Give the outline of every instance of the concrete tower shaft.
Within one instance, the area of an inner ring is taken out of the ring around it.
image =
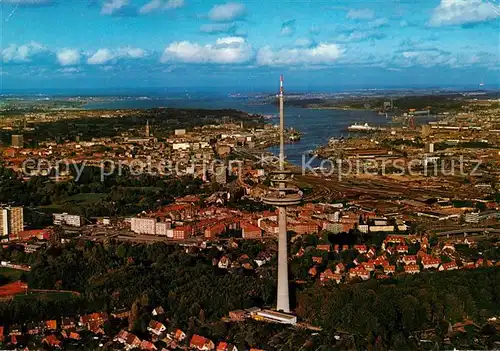
[[[283,77],[281,74],[280,79],[279,106],[280,114],[280,142],[279,165],[279,170],[274,172],[275,176],[271,183],[279,185],[273,187],[271,191],[262,198],[263,202],[269,204],[277,206],[279,214],[278,218],[279,222],[278,253],[278,270],[277,293],[277,310],[289,313],[290,311],[288,277],[287,233],[287,217],[286,206],[299,204],[302,200],[296,188],[291,187],[287,187],[287,177],[290,173],[285,171],[284,136],[284,107],[283,84]]]

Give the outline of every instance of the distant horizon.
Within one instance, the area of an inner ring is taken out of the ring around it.
[[[273,89],[265,86],[246,89],[237,86],[233,87],[160,87],[142,87],[103,87],[99,88],[93,87],[63,88],[26,88],[0,89],[0,97],[13,96],[25,94],[28,95],[40,95],[51,96],[51,94],[62,96],[71,96],[89,94],[90,96],[107,94],[111,95],[138,96],[150,94],[156,95],[161,94],[205,94],[209,93],[216,94],[256,94],[260,93],[269,94],[273,94],[277,89]],[[287,87],[286,94],[302,94],[343,93],[369,91],[371,90],[384,92],[413,90],[418,91],[432,90],[456,92],[471,91],[478,91],[493,92],[500,91],[500,84],[485,84],[482,86],[472,83],[469,84],[457,84],[453,85],[449,84],[441,86],[437,85],[418,84],[410,85],[395,85],[387,86],[381,85],[363,86],[351,85],[353,86],[307,87]]]

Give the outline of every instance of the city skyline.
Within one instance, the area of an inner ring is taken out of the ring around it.
[[[287,74],[289,90],[335,87],[350,87],[431,85],[436,86],[478,84],[482,81],[489,87],[497,87],[499,63],[497,38],[499,11],[497,2],[483,0],[428,0],[419,2],[419,12],[411,2],[314,2],[282,1],[278,7],[274,2],[248,1],[234,2],[212,1],[201,2],[177,0],[115,0],[97,1],[5,0],[1,3],[3,27],[1,50],[2,66],[1,70],[2,90],[40,88],[187,87],[211,87],[218,89],[237,86],[245,90],[272,88],[267,77],[282,73]]]

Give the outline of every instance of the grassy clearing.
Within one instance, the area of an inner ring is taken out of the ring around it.
[[[0,275],[5,277],[9,279],[11,281],[15,281],[19,280],[24,271],[14,269],[6,267],[0,267]]]
[[[15,298],[17,300],[31,301],[35,300],[46,301],[66,301],[71,299],[75,296],[69,292],[60,292],[54,291],[56,292],[29,292],[25,296],[24,294],[16,295]]]

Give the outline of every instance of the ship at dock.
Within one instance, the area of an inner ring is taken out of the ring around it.
[[[371,132],[379,130],[379,128],[372,126],[371,126],[367,123],[362,124],[354,123],[356,124],[350,125],[347,129],[348,131],[353,132]]]
[[[301,137],[301,134],[292,128],[290,131],[289,138],[288,136],[289,141],[294,142],[300,141]]]
[[[300,133],[296,132],[292,132],[289,137],[289,140],[293,142],[300,141],[301,137]]]

